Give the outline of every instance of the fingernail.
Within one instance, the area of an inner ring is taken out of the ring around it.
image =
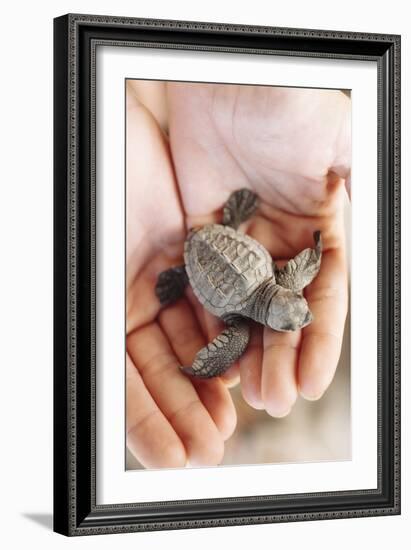
[[[251,399],[247,397],[245,400],[248,404],[251,407],[257,410],[262,410],[264,409],[264,405],[262,401],[257,399]]]
[[[253,408],[259,410],[264,410],[264,404],[261,398],[260,393],[258,390],[251,388],[243,383],[244,382],[242,379],[242,385],[241,389],[243,398],[248,405]]]
[[[299,389],[299,393],[305,400],[312,401],[316,401],[320,399],[323,396],[324,392],[325,391],[319,392],[321,393],[312,392],[305,390],[303,391],[300,387]]]
[[[271,406],[270,407],[266,409],[268,414],[273,417],[278,418],[282,418],[291,413],[292,407],[285,409],[278,408]]]

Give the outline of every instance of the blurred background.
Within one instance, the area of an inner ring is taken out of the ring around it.
[[[351,430],[350,365],[351,349],[350,340],[350,303],[349,306],[341,354],[334,379],[323,397],[318,401],[312,402],[299,398],[288,416],[278,419],[269,416],[266,412],[253,409],[243,400],[239,384],[230,390],[236,407],[238,420],[236,430],[229,440],[225,442],[225,455],[221,465],[242,465],[247,464],[347,460],[351,460]],[[167,106],[165,96],[165,83],[161,81],[133,80],[134,91],[138,98],[152,113],[164,131],[168,133],[167,116]],[[345,225],[347,241],[348,268],[351,273],[351,207],[347,197],[345,212]],[[141,465],[127,449],[126,469],[142,469]]]

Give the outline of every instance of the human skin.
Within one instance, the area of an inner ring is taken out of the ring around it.
[[[139,101],[129,84],[127,96],[127,229],[126,242],[127,279],[126,406],[127,445],[142,465],[148,468],[183,467],[188,462],[194,466],[215,465],[222,460],[225,440],[232,434],[236,424],[236,414],[229,391],[222,380],[216,379],[210,381],[192,380],[181,373],[178,367],[191,361],[196,353],[206,342],[203,331],[197,318],[202,314],[193,306],[194,296],[189,297],[162,311],[154,292],[154,288],[158,273],[180,261],[186,230],[183,212],[178,193],[167,140],[152,115]]]
[[[127,414],[129,447],[145,467],[172,467],[186,464],[211,465],[220,463],[224,452],[224,442],[235,429],[235,412],[227,386],[240,380],[243,397],[253,407],[266,410],[271,416],[282,417],[289,413],[299,393],[307,399],[319,399],[332,380],[339,357],[347,308],[347,283],[343,215],[345,188],[350,169],[350,100],[339,91],[169,83],[166,89],[169,114],[170,146],[154,119],[133,94],[129,93],[127,149],[127,351]],[[157,273],[181,262],[182,246],[187,228],[220,219],[221,208],[231,192],[242,187],[253,189],[262,200],[258,213],[245,227],[246,231],[263,244],[275,259],[286,261],[304,248],[313,245],[312,233],[321,229],[324,249],[320,274],[304,292],[314,317],[313,322],[301,331],[281,334],[253,323],[251,340],[246,352],[222,379],[202,380],[189,378],[178,371],[178,364],[190,364],[196,352],[221,330],[221,323],[197,304],[190,289],[183,300],[161,312],[154,294]]]

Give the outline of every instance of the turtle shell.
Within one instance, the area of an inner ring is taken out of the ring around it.
[[[265,281],[274,277],[271,257],[265,248],[254,239],[237,231],[230,227],[217,224],[210,224],[190,232],[186,240],[184,254],[186,269],[190,283],[196,296],[206,309],[218,317],[232,313],[240,313],[248,304],[248,300],[252,293]]]

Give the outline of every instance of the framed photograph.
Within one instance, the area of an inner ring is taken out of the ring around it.
[[[55,244],[54,425],[54,530],[67,536],[400,514],[400,36],[71,14],[54,19],[54,240]]]

